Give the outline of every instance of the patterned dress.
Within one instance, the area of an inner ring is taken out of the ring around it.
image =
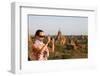
[[[35,60],[47,60],[47,59],[49,56],[49,51],[47,46],[45,46],[45,45],[42,41],[36,40],[34,44],[32,45],[33,51],[33,56]]]

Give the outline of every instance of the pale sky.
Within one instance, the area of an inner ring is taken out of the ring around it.
[[[49,35],[47,34],[51,35],[55,35],[58,31],[60,28],[60,32],[61,31],[63,35],[81,35],[82,34],[87,35],[88,33],[88,18],[86,17],[81,17],[75,16],[77,17],[65,16],[50,16],[36,15],[29,15],[28,18],[29,16],[28,20],[29,22],[28,26],[29,24],[29,31],[33,36],[35,34],[36,30],[41,29],[45,32],[46,35]]]

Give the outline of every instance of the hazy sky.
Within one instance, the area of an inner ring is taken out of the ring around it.
[[[62,33],[62,34],[67,35],[79,35],[83,34],[87,35],[88,33],[88,18],[86,17],[72,17],[68,16],[70,17],[66,16],[47,16],[39,15],[41,16],[37,15],[29,15],[29,32],[33,35],[34,35],[37,29],[42,29],[45,33],[46,35],[50,34],[48,35],[54,35],[58,32],[59,28],[60,30]]]

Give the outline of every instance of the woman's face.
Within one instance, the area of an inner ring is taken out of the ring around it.
[[[43,41],[45,36],[44,32],[40,32],[38,36],[37,35],[38,40]]]

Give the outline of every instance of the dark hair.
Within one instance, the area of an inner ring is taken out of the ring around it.
[[[39,36],[40,32],[45,32],[42,30],[38,29],[35,34],[35,36]]]

